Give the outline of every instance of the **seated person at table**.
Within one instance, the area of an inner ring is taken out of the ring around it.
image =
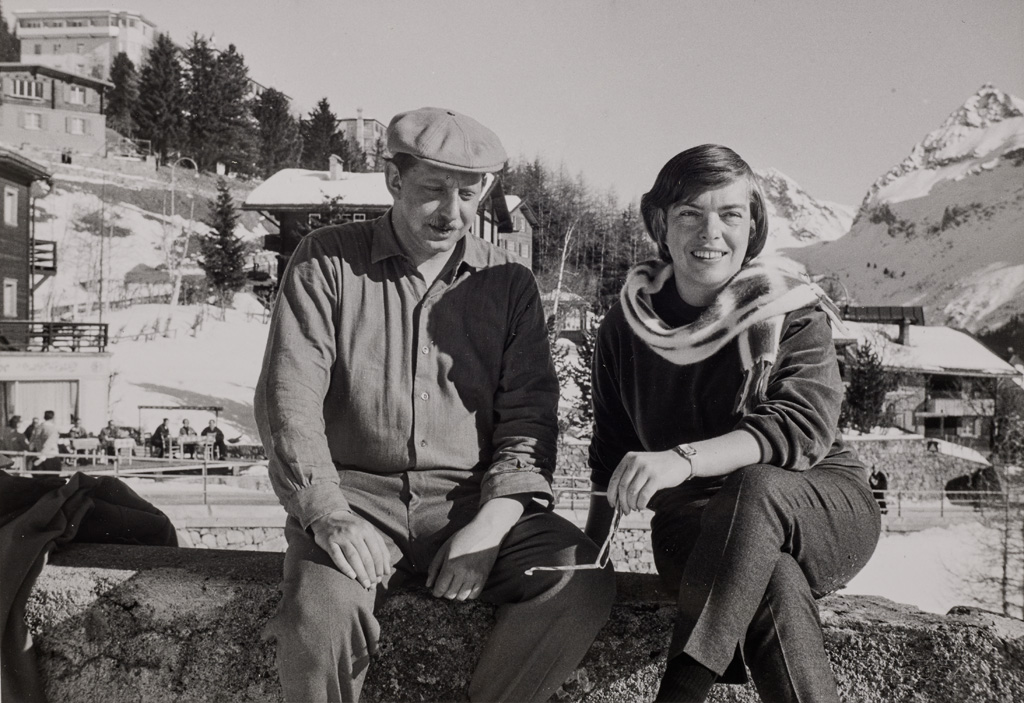
[[[223,460],[226,456],[226,447],[223,432],[217,427],[216,420],[210,420],[207,427],[202,430],[200,434],[204,437],[211,435],[213,436],[214,457]]]
[[[107,425],[101,430],[98,436],[101,446],[103,446],[107,455],[115,455],[114,440],[122,438],[126,436],[122,429],[116,426],[113,420],[109,420]]]
[[[182,450],[182,457],[187,450],[190,458],[194,458],[196,444],[195,439],[197,436],[195,429],[191,426],[188,419],[183,419],[181,428],[179,430],[179,439]]]

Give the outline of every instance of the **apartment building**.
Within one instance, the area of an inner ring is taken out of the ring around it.
[[[21,43],[21,62],[45,66],[69,73],[105,80],[109,78],[112,63],[118,53],[123,52],[140,68],[158,33],[156,25],[137,12],[116,10],[44,10],[40,11],[14,10],[16,31]]]

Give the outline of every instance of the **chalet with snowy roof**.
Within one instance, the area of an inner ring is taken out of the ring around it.
[[[849,306],[843,309],[846,331],[833,330],[842,366],[849,363],[856,346],[869,342],[878,354],[884,367],[897,375],[898,387],[887,394],[886,409],[896,426],[932,438],[945,440],[986,452],[991,446],[998,384],[1020,379],[1021,372],[966,333],[943,326],[925,326],[922,309],[918,307],[888,307],[856,308]]]
[[[278,278],[282,273],[297,245],[304,235],[316,228],[330,223],[364,221],[379,217],[391,207],[393,200],[386,186],[384,173],[353,173],[344,170],[340,158],[331,156],[329,171],[314,171],[302,169],[284,169],[273,175],[249,194],[240,209],[258,212],[272,225],[277,227],[279,233],[266,235],[263,247],[278,254]],[[513,225],[500,180],[492,174],[487,174],[473,233],[498,246],[500,234],[511,233]]]
[[[497,242],[498,246],[511,252],[520,258],[524,264],[532,269],[533,237],[533,230],[539,223],[531,208],[518,196],[507,194],[504,198],[506,208],[511,224],[511,231],[499,231]],[[486,217],[490,217],[489,213]]]
[[[105,81],[41,65],[17,63],[0,63],[0,141],[10,145],[32,144],[45,150],[104,154],[106,141],[105,91],[114,85]]]
[[[0,187],[4,191],[0,209],[0,276],[2,303],[0,322],[0,422],[6,423],[12,415],[20,415],[25,422],[50,410],[55,411],[58,428],[67,427],[71,415],[77,415],[85,428],[97,431],[106,423],[111,356],[107,351],[107,324],[35,320],[33,314],[33,291],[57,271],[56,243],[35,239],[33,218],[33,184],[50,181],[51,175],[41,165],[7,149],[0,148]]]

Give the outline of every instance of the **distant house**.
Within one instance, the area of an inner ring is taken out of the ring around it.
[[[77,10],[54,9],[50,10],[15,10],[17,36],[21,41],[21,62],[45,66],[69,73],[105,80],[109,78],[112,63],[118,53],[124,52],[139,70],[158,34],[156,25],[137,12],[117,10]]]
[[[840,355],[840,366],[847,365],[857,345],[869,342],[879,355],[885,368],[897,375],[898,387],[887,394],[885,408],[895,425],[930,438],[947,440],[985,452],[990,450],[996,404],[997,382],[1019,379],[1020,371],[991,352],[982,344],[967,334],[944,326],[925,326],[922,308],[877,307],[873,308],[847,308],[844,315],[847,336],[834,332],[837,347],[845,352]]]
[[[0,79],[2,86],[0,93],[0,141],[15,146],[27,143],[49,150],[88,153],[103,153],[105,149],[106,118],[105,113],[105,90],[112,87],[110,83],[44,66],[19,63],[0,63]]]
[[[497,245],[519,256],[527,266],[532,268],[533,244],[533,232],[538,223],[537,219],[532,210],[519,196],[508,195],[504,198],[512,225],[510,232],[499,233]]]
[[[14,152],[0,148],[0,185],[3,191],[0,216],[0,281],[2,285],[2,316],[0,320],[0,423],[18,413],[26,421],[43,415],[44,410],[55,410],[58,427],[66,427],[72,414],[78,415],[85,427],[95,432],[106,422],[111,355],[106,352],[107,328],[106,324],[39,321],[32,319],[32,291],[57,270],[55,243],[35,239],[32,219],[31,186],[36,181],[50,181],[50,174],[40,165]]]
[[[331,156],[331,171],[313,171],[302,169],[285,169],[273,175],[249,194],[241,209],[260,213],[279,230],[277,234],[266,235],[263,248],[278,253],[278,278],[302,237],[313,229],[328,223],[328,218],[343,222],[375,219],[386,212],[394,202],[386,186],[384,173],[353,173],[345,171],[337,156]],[[512,226],[500,180],[489,173],[485,179],[483,192],[473,233],[497,246],[500,233],[510,232]]]

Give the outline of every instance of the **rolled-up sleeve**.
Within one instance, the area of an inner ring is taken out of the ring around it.
[[[269,475],[275,492],[289,515],[295,517],[305,529],[315,520],[335,510],[348,509],[330,453],[326,436],[323,407],[336,355],[335,316],[339,292],[336,265],[324,252],[316,237],[310,235],[299,244],[282,279],[271,322],[269,336],[254,401],[254,412],[259,432],[269,460]]]
[[[558,381],[551,358],[540,295],[532,275],[524,268],[518,279],[510,310],[510,321],[499,381],[494,400],[493,458],[481,481],[481,503],[497,497],[531,494],[536,498],[553,502],[551,483],[556,456],[557,426]]]
[[[797,471],[809,469],[825,457],[835,438],[844,393],[829,325],[825,314],[817,310],[805,309],[790,314],[785,321],[778,356],[770,374],[765,401],[759,404],[736,425],[736,429],[745,430],[754,436],[761,448],[763,462]]]

